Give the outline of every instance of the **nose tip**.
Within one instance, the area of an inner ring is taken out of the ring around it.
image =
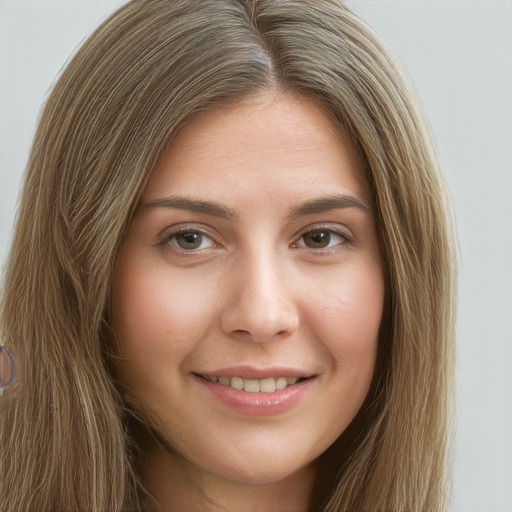
[[[260,310],[256,307],[246,317],[252,316],[252,321],[247,321],[243,322],[243,328],[226,329],[232,334],[242,338],[246,338],[258,343],[263,343],[271,341],[278,338],[283,337],[295,331],[297,323],[290,315],[283,312],[275,311],[271,316],[264,311]]]
[[[235,277],[230,299],[222,311],[221,326],[224,332],[230,336],[246,339],[259,343],[265,343],[291,334],[297,329],[299,319],[296,304],[291,292],[286,285],[283,274],[267,269],[263,269],[261,264],[259,271],[252,269],[243,276]]]

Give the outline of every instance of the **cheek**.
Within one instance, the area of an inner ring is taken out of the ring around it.
[[[149,396],[156,396],[167,380],[175,380],[184,362],[189,355],[200,342],[212,321],[211,305],[213,301],[204,288],[204,280],[190,278],[186,272],[169,273],[169,266],[149,259],[139,258],[131,258],[129,254],[120,253],[116,265],[112,290],[112,326],[119,340],[118,351],[120,358],[120,379],[132,389]]]
[[[379,330],[383,311],[384,283],[379,266],[368,266],[358,271],[358,268],[348,270],[327,280],[324,286],[316,292],[315,300],[310,300],[304,306],[313,327],[323,342],[336,368],[346,374],[351,372],[356,378],[358,373],[362,379],[368,379],[368,373],[372,374],[375,360]]]
[[[327,368],[322,397],[317,404],[317,414],[321,416],[325,429],[324,438],[334,442],[352,421],[364,402],[370,388],[375,368],[379,331],[383,310],[384,284],[379,265],[348,265],[342,269],[335,269],[331,275],[323,281],[323,285],[309,288],[309,298],[303,302],[302,306],[310,332],[317,341],[317,347],[322,350],[322,356]],[[320,276],[317,276],[316,283],[320,283]]]
[[[153,265],[148,268],[138,268],[128,261],[120,259],[115,277],[112,294],[113,325],[125,349],[136,349],[141,343],[146,351],[167,347],[177,348],[191,338],[195,332],[202,329],[206,321],[207,304],[212,302],[205,292],[202,280],[191,279],[179,272],[175,275],[159,265]],[[130,268],[130,276],[123,270]]]

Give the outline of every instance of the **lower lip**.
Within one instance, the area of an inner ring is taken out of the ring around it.
[[[281,390],[270,393],[253,393],[237,390],[229,386],[211,382],[199,377],[201,382],[207,389],[210,392],[226,405],[242,414],[265,416],[282,414],[298,406],[305,397],[310,386],[317,379],[313,378],[305,380]]]

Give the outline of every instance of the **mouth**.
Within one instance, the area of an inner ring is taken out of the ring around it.
[[[235,376],[230,377],[226,376],[215,376],[204,374],[194,374],[197,376],[209,382],[219,384],[223,386],[230,387],[238,391],[244,391],[248,393],[273,393],[287,388],[313,378],[313,376],[309,377],[286,377],[282,376],[274,377],[267,377],[258,379]]]
[[[203,384],[202,388],[211,396],[215,397],[238,414],[254,416],[275,416],[289,412],[304,403],[317,387],[315,383],[321,376],[297,368],[293,369],[288,367],[274,367],[258,368],[251,366],[240,366],[218,370],[192,372],[191,374],[199,383]]]

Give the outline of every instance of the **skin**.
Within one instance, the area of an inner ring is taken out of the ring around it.
[[[373,215],[358,159],[318,105],[287,93],[268,92],[221,110],[199,115],[180,131],[161,158],[148,183],[115,264],[112,294],[112,322],[119,341],[121,381],[153,428],[154,436],[142,441],[146,458],[142,471],[145,484],[161,510],[307,511],[319,458],[350,424],[367,395],[374,369],[384,293],[383,272]],[[278,367],[292,368],[311,377],[297,404],[283,413],[266,415],[246,414],[227,405],[212,394],[199,374],[215,375],[217,370],[245,364],[258,370]],[[198,201],[219,206],[221,211],[196,211]],[[344,201],[324,201],[335,196],[345,196]]]

